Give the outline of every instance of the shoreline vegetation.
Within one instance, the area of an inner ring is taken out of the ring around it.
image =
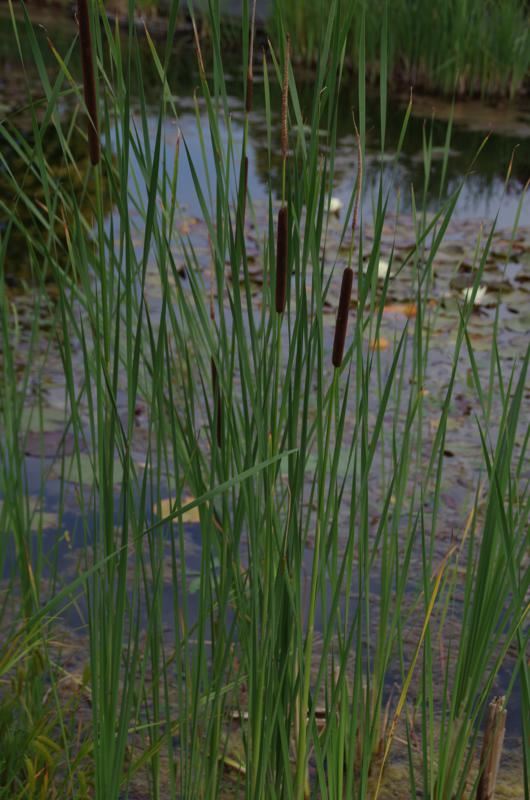
[[[417,94],[437,94],[461,99],[475,97],[496,101],[530,96],[530,8],[523,0],[505,0],[501,4],[490,0],[473,0],[465,5],[451,0],[435,4],[427,2],[418,5],[411,0],[396,0],[390,11],[386,33],[387,61],[383,68],[379,58],[381,47],[381,23],[384,0],[375,0],[375,9],[362,33],[359,28],[360,13],[350,14],[350,25],[342,68],[353,74],[358,63],[360,40],[364,39],[366,82],[376,84],[384,68],[391,91],[413,90]],[[318,66],[319,19],[325,12],[324,0],[269,0],[256,16],[255,53],[257,58],[270,37],[276,38],[286,30],[296,44],[291,59],[296,66],[315,71]],[[168,29],[169,0],[137,0],[135,25],[140,33],[146,29],[153,39],[164,39]],[[221,5],[221,36],[227,46],[239,47],[243,20],[236,1],[226,0]],[[104,4],[109,20],[117,20],[121,27],[128,27],[128,0],[110,0]],[[27,0],[28,9],[58,9],[72,14],[72,0]],[[191,17],[186,2],[180,2],[176,33],[188,37],[194,37]],[[200,0],[193,10],[201,39],[210,36],[207,7],[203,12]],[[352,0],[358,4],[361,11],[363,0]],[[0,5],[6,5],[8,0],[0,0]]]

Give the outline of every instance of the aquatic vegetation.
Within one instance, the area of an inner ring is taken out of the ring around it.
[[[211,44],[195,36],[198,87],[192,101],[199,146],[194,157],[178,113],[170,68],[179,7],[171,5],[165,44],[147,40],[159,90],[153,117],[141,92],[132,111],[132,82],[142,72],[137,29],[131,25],[122,39],[104,16],[94,25],[83,85],[69,69],[73,48],[58,56],[55,76],[41,70],[46,116],[33,115],[31,146],[21,131],[0,125],[42,192],[37,231],[4,202],[7,224],[0,243],[1,367],[0,520],[10,544],[1,557],[7,588],[2,609],[14,600],[16,623],[0,646],[1,711],[17,659],[43,651],[39,669],[53,713],[46,735],[61,755],[8,767],[21,797],[42,788],[44,762],[61,764],[48,778],[73,796],[175,798],[297,798],[474,797],[496,778],[496,753],[482,743],[491,703],[501,687],[510,715],[518,717],[519,788],[529,796],[529,471],[528,384],[530,349],[524,334],[503,354],[502,327],[520,318],[499,298],[509,294],[513,306],[525,291],[506,279],[513,258],[525,286],[530,247],[517,231],[479,230],[463,244],[451,224],[460,190],[444,192],[451,140],[447,132],[437,210],[425,207],[434,145],[424,133],[424,195],[413,195],[409,217],[393,207],[395,187],[379,173],[369,221],[365,212],[367,139],[365,82],[369,19],[364,6],[359,14],[358,95],[351,127],[350,193],[340,218],[327,213],[336,176],[341,84],[351,32],[339,0],[330,0],[320,21],[319,57],[310,98],[301,98],[293,64],[300,42],[285,35],[286,17],[266,54],[253,54],[254,6],[243,4],[239,99],[229,91],[220,32],[220,3],[210,3]],[[79,684],[90,697],[74,749],[57,677],[68,668],[53,638],[74,617],[87,655]],[[26,232],[27,256],[37,277],[29,327],[22,332],[16,302],[5,283],[9,237],[16,226]],[[267,201],[261,208],[250,191],[251,130],[258,86],[263,95]],[[86,195],[92,213],[82,215],[70,129],[86,137]],[[388,132],[386,105],[391,49],[384,37],[379,91],[382,157]],[[57,133],[65,169],[59,182],[42,146],[50,124]],[[18,36],[28,35],[35,64],[42,63],[42,46],[27,20],[12,19]],[[44,330],[37,312],[48,297],[43,275],[53,275],[56,297]],[[54,357],[60,362],[62,381],[51,403],[46,379]],[[33,519],[36,507],[57,513],[53,535]],[[407,107],[390,163],[397,164],[412,112]],[[75,95],[81,114],[69,118],[59,113],[63,95]],[[17,176],[6,171],[8,184],[25,203],[31,202]],[[473,311],[484,285],[499,301]],[[45,438],[48,406],[54,407],[57,436]],[[193,191],[201,214],[194,219],[183,206]],[[86,126],[86,113],[102,123],[96,156],[95,125]],[[185,198],[180,183],[184,168],[191,176]],[[281,178],[275,192],[272,169],[276,162]],[[25,347],[22,364],[15,355],[22,339]]]
[[[362,50],[368,75],[376,80],[383,63],[379,56],[382,44],[384,56],[384,68],[395,83],[413,87],[417,90],[441,91],[453,95],[512,95],[525,87],[530,59],[530,51],[528,6],[521,0],[474,0],[466,3],[450,0],[435,3],[410,0],[377,0],[367,8],[363,0],[341,0],[341,13],[344,27],[349,31],[346,48],[355,68]],[[297,51],[302,60],[312,62],[317,60],[322,20],[327,14],[327,3],[322,0],[274,0],[274,14],[279,30],[288,30],[297,42]]]

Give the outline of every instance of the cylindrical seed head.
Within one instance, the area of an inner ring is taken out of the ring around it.
[[[332,363],[335,368],[339,368],[342,362],[347,331],[349,307],[350,305],[353,281],[353,270],[348,266],[343,273],[336,322],[332,358]]]

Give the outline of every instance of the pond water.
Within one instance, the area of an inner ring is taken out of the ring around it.
[[[502,364],[507,367],[525,352],[530,328],[530,196],[523,193],[530,174],[530,105],[487,106],[474,102],[455,106],[449,158],[444,162],[443,151],[451,105],[436,99],[416,98],[401,155],[393,160],[409,97],[392,98],[388,110],[385,157],[380,156],[379,100],[375,91],[368,99],[366,131],[366,190],[363,201],[364,241],[367,253],[373,240],[372,214],[381,175],[389,196],[389,221],[399,207],[399,215],[383,232],[380,257],[393,259],[393,270],[398,273],[389,286],[383,329],[387,343],[380,346],[381,370],[389,370],[393,342],[414,312],[414,276],[409,267],[399,270],[414,240],[411,186],[417,201],[428,215],[438,210],[442,199],[463,184],[448,234],[433,263],[432,303],[433,307],[431,357],[427,379],[426,413],[437,418],[452,366],[448,342],[453,342],[462,292],[473,281],[477,237],[486,238],[495,219],[496,231],[482,281],[486,291],[483,303],[472,312],[469,329],[481,375],[488,375],[491,363],[491,327],[498,313]],[[36,510],[35,525],[43,533],[34,544],[46,551],[50,562],[49,575],[77,570],[77,547],[87,534],[79,515],[79,485],[60,479],[61,462],[46,457],[58,447],[67,460],[70,456],[68,440],[61,441],[65,390],[65,382],[60,353],[52,338],[43,337],[42,361],[35,364],[34,389],[43,417],[47,439],[36,435],[26,443],[27,494],[38,499],[44,493],[44,506]],[[469,397],[469,364],[459,366],[445,453],[450,466],[444,479],[442,494],[444,509],[436,549],[441,558],[472,503],[481,463],[481,446]],[[185,140],[202,185],[207,186],[207,173],[203,168],[194,99],[198,78],[193,49],[178,45],[168,78],[179,118],[164,124],[168,172],[172,172],[178,135]],[[248,184],[254,216],[249,238],[259,253],[259,226],[267,221],[269,186],[278,202],[281,183],[281,162],[273,160],[269,170],[263,86],[257,73],[251,122]],[[25,102],[26,92],[39,85],[32,71],[28,40],[21,38],[26,71],[22,70],[10,21],[2,7],[0,17],[0,115],[32,137],[28,114],[13,113]],[[356,107],[356,79],[346,79],[341,102],[344,114],[339,123],[333,194],[347,208],[356,174],[356,157],[350,110]],[[21,327],[16,357],[22,365],[29,346],[34,305],[29,277],[24,267],[23,242],[19,242],[6,263],[6,274]],[[200,258],[208,259],[208,239],[187,160],[181,157],[179,177],[179,227],[191,237]],[[34,32],[43,45],[49,36],[58,52],[65,53],[76,30],[71,20],[49,15],[39,16]],[[235,53],[233,66],[227,55],[227,75],[234,138],[237,143],[243,136],[242,82]],[[146,47],[142,75],[146,99],[152,111],[148,124],[156,131],[160,84]],[[334,269],[340,247],[344,211],[329,218],[329,270]],[[147,296],[155,318],[161,304],[162,290],[154,263],[148,269]],[[198,524],[188,523],[189,558],[192,569],[200,565]],[[135,452],[141,461],[147,437],[144,408],[138,409]],[[301,105],[308,108],[312,89],[311,75],[299,74]],[[433,162],[426,182],[423,145],[432,136]],[[60,169],[61,151],[51,138],[47,161]],[[8,205],[12,200],[3,169],[0,173],[0,199]],[[140,252],[142,245],[142,217],[130,209]],[[380,499],[374,486],[372,518],[377,520]],[[336,309],[332,291],[329,312],[330,335]],[[3,557],[4,575],[12,571],[12,554]],[[83,614],[82,607],[69,611],[72,626]],[[53,73],[55,59],[45,47],[47,68]],[[501,400],[494,397],[491,417],[495,420]],[[523,222],[514,237],[512,229],[518,214]],[[260,269],[256,268],[256,298],[260,295]],[[205,109],[199,104],[199,119],[206,125]],[[75,112],[65,99],[65,118]],[[279,115],[273,111],[274,128],[279,131]],[[0,151],[10,158],[8,146],[2,141]],[[522,414],[521,438],[529,417]],[[525,404],[529,410],[530,386],[526,387]],[[7,225],[0,210],[0,232]],[[279,95],[275,93],[273,107],[279,108]],[[43,311],[42,331],[46,331],[46,316]],[[135,190],[142,198],[142,181]],[[125,394],[119,411],[126,411]],[[171,612],[171,599],[168,593],[168,616]],[[133,120],[139,121],[133,104]],[[74,58],[73,71],[80,69]],[[16,171],[17,160],[9,162]]]

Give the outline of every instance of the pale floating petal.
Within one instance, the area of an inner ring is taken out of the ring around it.
[[[380,257],[378,264],[377,276],[379,280],[385,280],[389,272],[390,268],[390,264],[388,260]]]
[[[331,197],[329,205],[329,213],[338,214],[343,207],[343,202],[337,197]]]
[[[473,303],[474,306],[479,306],[482,302],[487,292],[487,287],[483,286],[478,286],[475,297]],[[464,302],[470,302],[473,294],[474,288],[475,287],[471,286],[466,288],[462,291],[462,295]]]
[[[381,281],[385,280],[390,270],[390,262],[384,258],[380,258],[377,265],[377,279]],[[363,266],[363,272],[366,274],[369,268],[369,261],[366,261]]]

